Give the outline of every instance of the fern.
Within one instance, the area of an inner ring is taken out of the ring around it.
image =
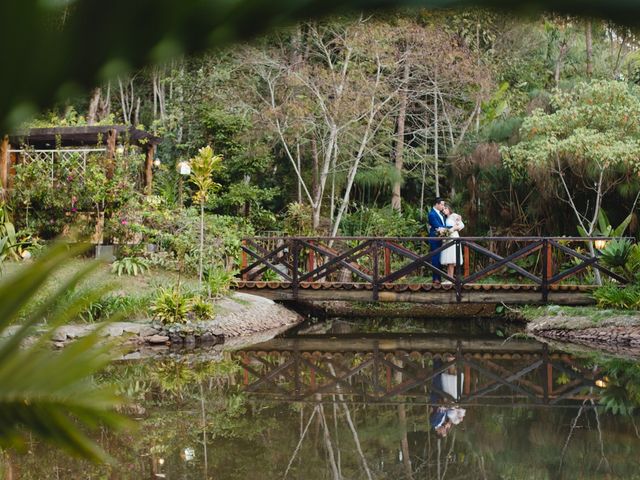
[[[144,259],[139,257],[125,257],[114,261],[111,268],[111,272],[120,276],[124,274],[132,276],[136,276],[139,274],[144,274],[149,268],[148,262]]]

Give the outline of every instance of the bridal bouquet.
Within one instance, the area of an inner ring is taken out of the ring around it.
[[[439,228],[438,230],[437,228],[437,233],[438,237],[445,238],[450,236],[451,234],[451,230],[447,228]]]

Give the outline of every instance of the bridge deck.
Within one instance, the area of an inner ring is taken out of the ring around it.
[[[381,284],[375,302],[399,302],[440,304],[463,303],[490,303],[531,304],[552,303],[560,305],[588,305],[594,303],[591,293],[595,287],[584,285],[550,285],[547,297],[547,302],[543,302],[540,286],[521,284],[470,284],[462,286],[462,294],[459,300],[454,285],[436,285],[428,283],[425,284]],[[235,289],[279,301],[293,300],[310,301],[356,301],[363,302],[374,301],[372,285],[364,283],[330,282],[300,283],[296,292],[292,287],[291,282],[269,281],[237,281]]]

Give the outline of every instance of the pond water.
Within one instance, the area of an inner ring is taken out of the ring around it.
[[[130,413],[138,427],[135,431],[116,434],[102,432],[96,439],[117,461],[116,466],[97,466],[68,458],[63,453],[34,442],[26,455],[5,456],[5,478],[39,479],[347,479],[541,479],[640,478],[640,419],[627,413],[640,397],[640,369],[635,361],[594,355],[576,356],[515,335],[512,327],[491,321],[427,322],[397,320],[345,321],[333,320],[235,352],[204,350],[166,354],[144,360],[113,364],[100,380],[113,381],[133,402]]]

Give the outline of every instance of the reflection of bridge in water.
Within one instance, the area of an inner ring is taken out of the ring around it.
[[[340,336],[306,335],[301,337],[275,339],[233,354],[243,364],[245,390],[254,397],[282,401],[343,401],[373,403],[431,403],[435,395],[443,401],[465,405],[560,406],[597,397],[601,376],[596,370],[583,366],[568,354],[548,350],[546,346],[534,341],[514,340],[438,338],[431,335]],[[452,394],[435,387],[434,380],[441,374],[449,375],[457,385]]]

